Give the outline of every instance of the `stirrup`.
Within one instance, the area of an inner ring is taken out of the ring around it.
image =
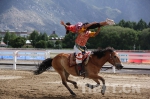
[[[81,72],[83,71],[79,72],[79,76],[81,76],[85,74],[85,72]]]

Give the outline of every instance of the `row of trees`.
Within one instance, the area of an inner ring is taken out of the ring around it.
[[[11,47],[16,48],[21,48],[24,44],[25,46],[26,40],[26,38],[22,37],[19,36],[19,37],[15,34],[17,33],[9,33],[9,30],[5,35],[3,39],[3,42],[8,45],[11,45]],[[0,38],[2,41],[2,35]]]
[[[140,31],[146,28],[150,28],[150,21],[148,24],[143,20],[141,19],[139,22],[135,23],[137,22],[126,21],[122,19],[117,25],[122,27],[129,28],[139,31],[140,29]]]
[[[25,47],[41,48],[62,48],[61,44],[62,45],[60,40],[58,40],[55,42],[48,39],[52,39],[52,37],[56,37],[54,38],[59,37],[55,34],[53,34],[49,36],[48,37],[47,33],[40,33],[39,35],[38,31],[35,31],[35,30],[27,37],[25,37],[17,36],[16,33],[9,33],[11,32],[7,31],[3,39],[3,42],[8,45],[10,46],[8,47],[19,48],[20,48],[24,46],[25,44],[26,46]],[[31,44],[31,47],[30,45],[26,45],[26,41],[26,40],[30,40]],[[2,36],[0,36],[0,40],[2,40]]]
[[[134,22],[126,21],[122,20],[115,26],[108,26],[102,27],[100,33],[96,37],[88,39],[87,46],[90,49],[94,49],[100,47],[104,48],[110,46],[116,48],[114,49],[127,50],[134,50],[132,49],[141,50],[149,50],[150,48],[150,44],[149,46],[150,40],[149,42],[150,34],[150,23],[148,24],[141,19],[138,23]],[[27,39],[31,41],[31,43],[32,47],[37,48],[73,48],[75,41],[76,35],[72,33],[66,34],[63,40],[56,40],[55,42],[50,40],[53,37],[59,37],[55,34],[49,36],[45,33],[43,33],[39,34],[37,31],[33,31],[29,36],[30,37],[17,37],[14,33],[10,34],[8,31],[6,34],[3,41],[7,44],[8,44],[12,47],[17,47],[15,48],[21,47],[26,44],[25,43],[25,42]],[[94,30],[92,31],[97,31],[95,30]]]
[[[62,48],[62,44],[60,40],[52,41],[53,36],[55,38],[59,36],[55,34],[53,34],[49,36],[45,33],[41,33],[40,35],[37,31],[34,31],[30,34],[29,39],[31,41],[31,45],[36,48],[60,48],[58,49]]]
[[[140,21],[136,23],[137,22],[126,21],[122,20],[115,26],[106,26],[101,29],[100,34],[93,38],[90,38],[88,41],[86,46],[91,49],[100,47],[104,48],[110,46],[116,48],[114,49],[127,50],[134,50],[132,49],[139,50],[149,50],[150,48],[150,39],[149,41],[150,35],[150,21],[148,24],[144,21],[141,19]],[[72,48],[74,44],[75,39],[75,35],[71,33],[68,35],[66,35],[62,43],[64,48]],[[96,31],[95,29],[94,31]]]
[[[149,41],[150,35],[150,28],[145,29],[141,31],[137,31],[129,28],[125,28],[118,26],[107,26],[102,28],[100,34],[99,34],[95,37],[94,38],[90,38],[87,43],[87,47],[91,49],[100,47],[103,48],[110,46],[116,48],[114,49],[123,50],[134,50],[132,49],[140,50],[149,50],[150,48],[150,39]],[[63,41],[63,47],[69,47],[67,48],[73,47],[74,43],[75,35],[70,33],[70,34],[65,37]]]

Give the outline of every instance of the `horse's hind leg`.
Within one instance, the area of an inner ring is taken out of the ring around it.
[[[66,79],[65,72],[63,70],[62,72],[58,72],[60,75],[62,80],[62,84],[67,88],[72,95],[76,95],[70,88],[67,84]]]
[[[96,85],[92,85],[88,83],[87,82],[86,86],[92,89],[99,86],[100,85],[100,81],[99,83],[98,79],[93,79],[97,84]]]
[[[73,87],[78,89],[77,83],[74,81],[68,79],[68,78],[70,74],[66,72],[65,71],[66,81],[71,83],[75,86]]]

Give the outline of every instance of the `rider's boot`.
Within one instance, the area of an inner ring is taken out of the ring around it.
[[[79,76],[80,76],[86,73],[84,72],[82,67],[82,63],[79,63],[77,64],[79,72]]]

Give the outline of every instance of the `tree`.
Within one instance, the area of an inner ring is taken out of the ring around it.
[[[10,36],[11,38],[9,39],[16,39],[17,37],[16,33],[11,33]]]
[[[48,41],[48,37],[46,33],[44,32],[45,33],[40,33],[37,38],[37,41],[44,40],[44,41]]]
[[[137,23],[136,22],[132,22],[132,29],[136,30]]]
[[[8,44],[9,43],[10,46],[14,46],[13,45],[14,42],[13,42],[17,37],[16,33],[11,33],[10,35],[11,39],[10,37]]]
[[[147,28],[147,23],[141,19],[137,24],[136,29],[136,30],[140,30],[140,31],[146,28]]]
[[[116,45],[119,45],[115,43],[119,43],[117,41],[117,35],[116,35],[119,31],[116,33],[117,30],[115,30],[117,29],[110,26],[109,26],[107,27],[102,28],[100,33],[96,38],[96,42],[92,44],[96,44],[97,46],[95,47],[98,47],[105,48],[109,46],[113,47],[117,49]]]
[[[54,42],[52,41],[48,41],[47,44],[47,48],[54,48]]]
[[[36,41],[44,40],[42,38],[42,35],[44,34],[40,33],[37,38]]]
[[[15,48],[21,48],[24,44],[25,46],[26,41],[24,37],[17,37],[16,39],[12,40],[11,39],[12,45],[11,46]]]
[[[94,45],[91,47],[87,47],[90,48],[96,48],[98,47],[105,48],[109,46],[114,47],[116,49],[132,49],[134,44],[136,44],[136,43],[138,39],[138,37],[135,30],[129,28],[125,28],[118,26],[109,26],[101,28],[100,34],[98,35],[94,38],[93,39],[95,40],[89,39],[88,43],[91,45]]]
[[[122,19],[118,24],[119,26],[124,27],[126,22],[124,22],[126,21]]]
[[[148,28],[150,28],[150,23],[149,21]]]
[[[36,42],[40,41],[38,39],[39,33],[38,32],[34,30],[30,35],[29,38],[30,42],[31,40],[31,44],[34,48],[36,43]]]
[[[55,44],[54,48],[59,49],[63,48],[62,47],[62,44],[60,40],[57,40],[55,43]]]
[[[8,31],[7,31],[4,37],[3,41],[4,43],[9,45],[9,42],[11,38],[10,32]]]
[[[134,45],[136,46],[136,42],[138,41],[138,35],[135,30],[128,28],[124,28],[126,29],[121,29],[123,30],[120,35],[120,39],[122,40],[118,46],[122,46],[122,48],[120,49],[130,50],[128,49],[132,50]]]
[[[149,50],[150,48],[150,39],[149,41],[150,35],[150,28],[146,28],[148,29],[144,29],[144,30],[140,32],[139,37],[139,46],[141,50]]]
[[[65,35],[64,39],[62,41],[63,44],[62,45],[63,48],[74,48],[72,47],[76,44],[75,43],[76,34],[70,33],[66,35]]]
[[[133,28],[132,23],[130,21],[126,21],[128,22],[125,22],[124,27],[131,28]]]
[[[0,35],[0,41],[2,41],[2,35]]]
[[[38,41],[35,45],[36,48],[47,48],[47,46],[46,41],[42,40]]]
[[[48,41],[48,35],[44,32],[41,37],[41,40]]]

